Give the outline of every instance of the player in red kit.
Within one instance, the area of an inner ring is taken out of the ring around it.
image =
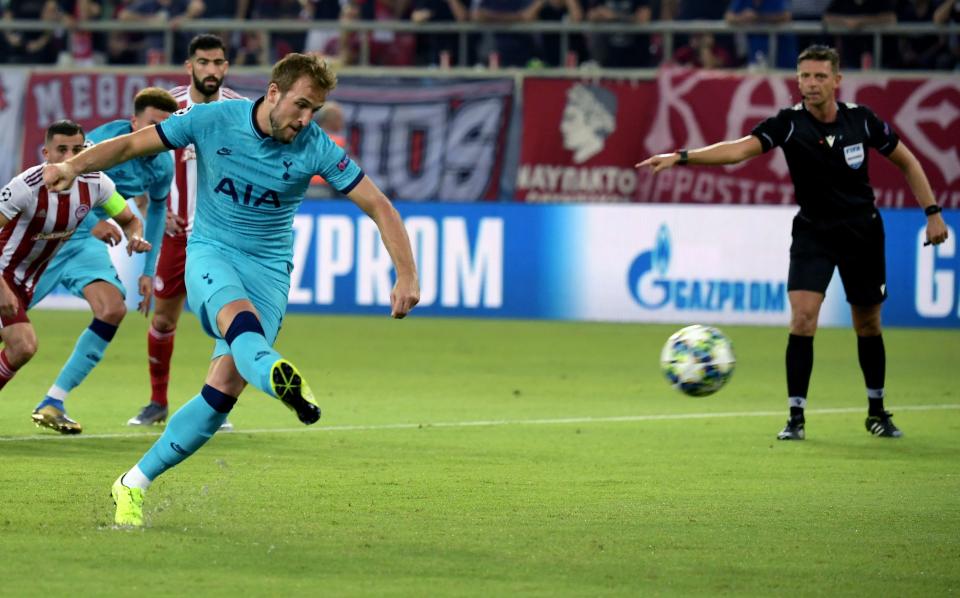
[[[15,177],[0,191],[0,338],[4,346],[0,353],[0,390],[37,351],[37,336],[26,313],[36,285],[48,263],[92,209],[100,207],[121,226],[128,240],[127,253],[148,251],[151,245],[143,239],[143,226],[117,192],[113,181],[104,173],[94,172],[78,177],[68,190],[60,192],[49,191],[43,181],[43,164],[26,170]],[[60,162],[81,152],[84,148],[85,136],[83,129],[74,122],[64,120],[53,123],[46,132],[43,154],[48,161]],[[35,423],[63,433],[80,433],[80,425],[68,418],[62,407],[44,405],[33,411],[32,418]]]

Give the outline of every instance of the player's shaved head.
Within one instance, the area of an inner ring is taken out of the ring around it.
[[[308,78],[312,86],[325,94],[330,92],[336,87],[337,81],[335,73],[328,63],[320,56],[291,53],[276,63],[272,70],[270,82],[276,84],[280,92],[284,94],[291,89],[298,80],[304,77]]]

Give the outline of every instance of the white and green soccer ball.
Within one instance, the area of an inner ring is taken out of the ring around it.
[[[710,395],[721,389],[730,379],[734,371],[735,359],[731,341],[717,328],[701,325],[692,325],[681,329],[669,337],[661,352],[661,365],[663,373],[673,387],[690,396],[700,397]]]

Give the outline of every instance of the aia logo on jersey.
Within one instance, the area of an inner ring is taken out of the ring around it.
[[[266,189],[262,191],[254,190],[253,186],[249,183],[240,188],[230,177],[225,177],[219,183],[214,190],[214,192],[223,194],[231,198],[234,203],[246,206],[253,205],[253,207],[258,207],[264,204],[269,204],[276,208],[280,208],[280,203],[278,194],[275,190]]]
[[[845,161],[852,169],[858,169],[863,164],[865,156],[864,148],[862,142],[851,146],[846,146],[843,148]]]
[[[350,158],[348,156],[344,156],[342,160],[337,163],[337,167],[339,171],[344,171],[350,162]]]
[[[76,219],[78,222],[81,220],[89,213],[90,207],[86,205],[81,205],[76,209],[75,214]]]

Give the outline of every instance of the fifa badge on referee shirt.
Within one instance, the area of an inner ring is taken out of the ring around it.
[[[854,145],[844,147],[844,155],[847,165],[854,169],[858,169],[862,164],[864,160],[864,150],[862,142]]]

